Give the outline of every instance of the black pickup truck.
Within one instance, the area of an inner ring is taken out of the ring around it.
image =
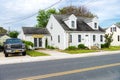
[[[11,39],[7,39],[5,43],[4,41],[4,51],[5,57],[8,57],[8,54],[11,54],[22,53],[23,56],[27,55],[26,54],[26,50],[25,45],[20,39],[16,38],[9,38]]]

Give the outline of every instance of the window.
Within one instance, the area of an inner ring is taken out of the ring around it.
[[[118,35],[118,41],[120,41],[120,35]]]
[[[60,43],[60,35],[58,35],[58,43]]]
[[[51,37],[51,42],[52,40],[52,35]]]
[[[103,35],[100,35],[100,41],[103,42]]]
[[[110,32],[112,32],[112,28],[110,28]]]
[[[95,34],[94,36],[93,34],[93,42],[95,42],[96,38]]]
[[[34,38],[34,47],[37,47],[37,38]]]
[[[94,23],[95,28],[97,28],[97,23]]]
[[[78,35],[78,42],[81,42],[81,35]]]
[[[116,27],[113,27],[113,31],[116,31]]]
[[[73,27],[75,27],[75,22],[73,20],[71,23],[72,28]]]
[[[69,41],[71,44],[72,40],[72,35],[70,35],[69,37]]]
[[[50,29],[53,29],[53,24],[51,24]]]

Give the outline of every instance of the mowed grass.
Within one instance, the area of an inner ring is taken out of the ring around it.
[[[120,46],[111,46],[108,48],[104,48],[101,50],[109,51],[113,51],[120,50]]]
[[[81,54],[85,53],[98,52],[102,50],[103,51],[115,51],[120,50],[120,46],[111,46],[108,48],[103,48],[100,50],[86,50],[82,49],[70,50],[63,50],[62,52],[68,53],[71,54]]]
[[[27,49],[26,54],[31,56],[31,57],[44,56],[50,56],[48,54],[41,52],[40,52],[33,50],[28,50]]]
[[[80,49],[82,50],[65,50],[61,52],[63,52],[71,54],[78,54],[87,53],[94,52],[98,52],[98,50],[84,50]]]

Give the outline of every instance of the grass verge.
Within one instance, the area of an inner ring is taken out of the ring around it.
[[[120,46],[111,46],[108,48],[104,48],[101,50],[109,51],[113,51],[120,50]]]
[[[98,52],[98,50],[63,50],[65,51],[61,51],[63,52],[71,54],[75,54],[86,53],[94,52]]]
[[[26,54],[31,56],[31,57],[44,56],[50,56],[48,54],[41,52],[40,52],[33,50],[28,50],[27,49]]]

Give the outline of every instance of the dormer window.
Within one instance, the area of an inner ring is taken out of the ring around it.
[[[97,28],[97,23],[94,23],[94,27]]]
[[[75,27],[75,21],[71,21],[71,26],[74,27]]]

